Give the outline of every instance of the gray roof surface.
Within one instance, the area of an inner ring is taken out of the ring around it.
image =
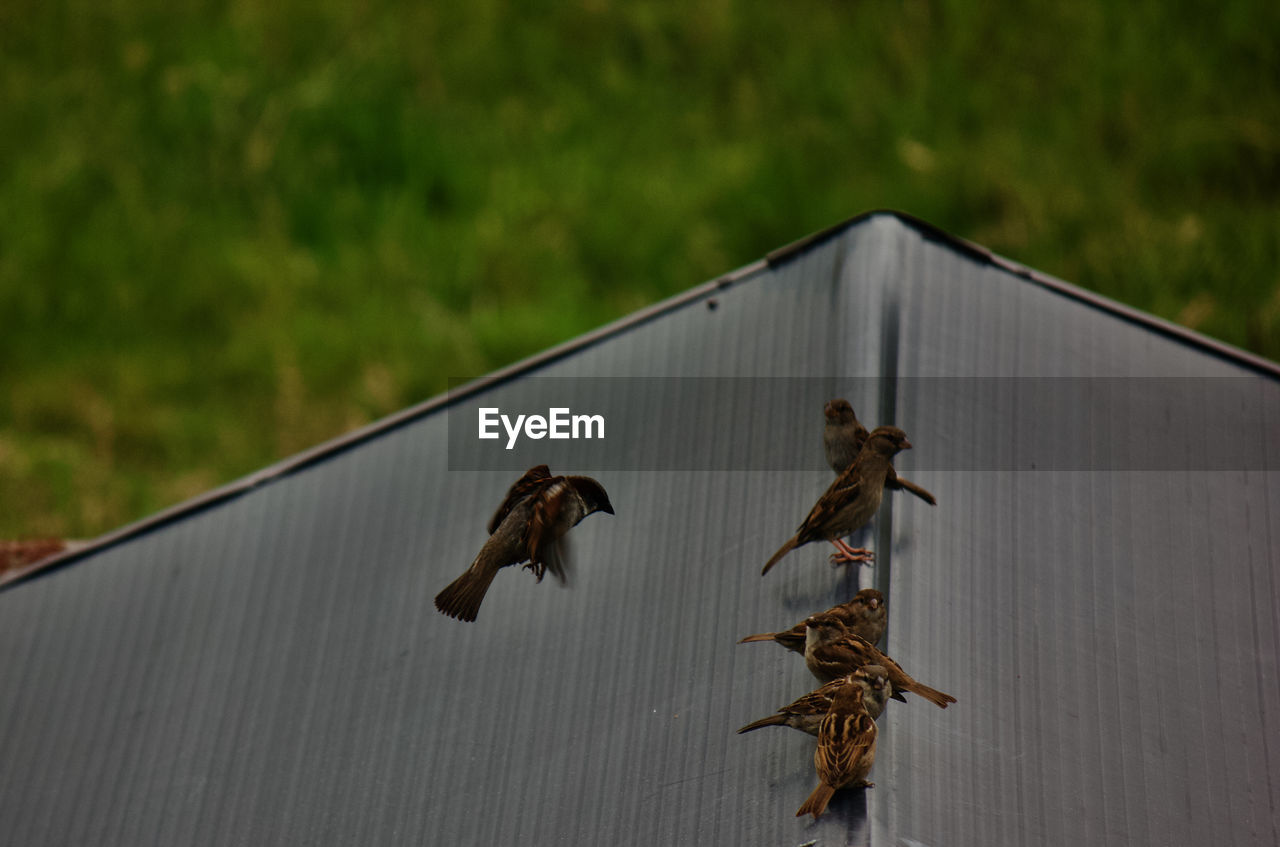
[[[1278,844],[1280,823],[1280,385],[1275,367],[1020,268],[901,215],[869,214],[619,324],[122,532],[0,591],[0,844],[694,844],[707,845]],[[733,731],[814,687],[799,658],[772,645],[736,645],[742,635],[787,626],[852,594],[870,584],[889,594],[887,650],[920,680],[959,698],[944,712],[915,697],[885,713],[870,791],[842,791],[817,823],[793,815],[815,784],[811,738],[789,730]],[[558,472],[591,472],[607,488],[618,515],[591,516],[571,533],[578,570],[568,591],[510,568],[497,577],[474,625],[438,615],[431,598],[473,559],[491,513],[518,472],[541,460]],[[899,456],[898,470],[936,493],[938,507],[893,494],[862,541],[878,550],[875,569],[832,571],[820,544],[799,548],[763,579],[758,571],[830,481],[818,444],[823,400],[845,395],[866,422],[902,425],[916,448]],[[604,409],[610,428],[604,442],[525,442],[509,453],[472,439],[476,407],[544,408],[549,391],[576,410]]]

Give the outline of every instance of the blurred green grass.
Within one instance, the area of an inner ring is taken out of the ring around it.
[[[449,377],[480,374],[760,257],[768,250],[870,208],[900,208],[1022,262],[1274,359],[1280,355],[1280,6],[1266,2],[1046,4],[927,2],[646,2],[392,4],[379,2],[8,2],[0,11],[0,536],[95,535],[443,390]]]

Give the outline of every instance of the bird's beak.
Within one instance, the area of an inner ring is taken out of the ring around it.
[[[912,444],[908,441],[904,439],[902,445],[902,449],[912,449]]]

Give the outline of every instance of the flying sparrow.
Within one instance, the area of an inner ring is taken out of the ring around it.
[[[820,782],[797,812],[796,817],[811,813],[815,819],[824,812],[835,790],[849,786],[858,787],[873,787],[866,778],[874,762],[877,727],[864,705],[862,688],[852,679],[846,679],[834,693],[830,711],[821,719],[814,762]]]
[[[874,720],[880,717],[892,692],[886,669],[881,666],[871,665],[860,668],[852,674],[837,678],[778,710],[774,715],[752,722],[737,730],[739,734],[770,726],[786,726],[816,736],[822,720],[831,708],[835,693],[851,678],[862,690],[862,702],[868,713]]]
[[[851,562],[868,561],[873,557],[869,551],[849,547],[840,538],[859,529],[873,517],[880,505],[886,480],[892,468],[891,459],[900,451],[911,447],[904,432],[896,427],[882,426],[871,433],[855,461],[840,474],[821,497],[800,526],[795,535],[785,543],[764,566],[762,575],[766,573],[792,549],[814,541],[828,540],[840,551],[834,560]]]
[[[923,697],[941,708],[946,708],[949,703],[956,702],[954,697],[917,682],[904,671],[898,664],[867,641],[849,632],[837,617],[823,614],[810,617],[807,621],[806,665],[813,675],[824,683],[848,674],[860,667],[879,664],[885,668],[892,686],[894,699],[901,699],[901,692],[911,692]]]
[[[874,644],[879,643],[887,624],[887,610],[883,595],[880,591],[868,588],[860,590],[851,601],[833,607],[824,613],[837,616],[848,630]],[[803,654],[806,641],[806,627],[803,621],[788,630],[774,633],[761,633],[742,638],[738,643],[773,641],[792,651]]]
[[[850,404],[845,399],[833,399],[824,406],[825,423],[823,436],[826,461],[837,475],[853,463],[869,435],[867,430],[858,420]],[[931,505],[936,505],[936,498],[924,488],[897,476],[896,471],[891,468],[884,486],[889,489],[908,491]]]
[[[511,511],[517,504],[542,487],[545,482],[552,477],[548,465],[543,464],[531,468],[514,483],[508,491],[502,503],[489,522],[487,529],[488,533],[492,535]]]
[[[435,605],[443,614],[465,621],[474,621],[481,603],[494,577],[502,567],[528,562],[525,567],[532,570],[539,583],[548,569],[563,585],[567,580],[567,559],[563,546],[563,536],[582,519],[595,512],[614,513],[606,492],[596,480],[582,476],[551,476],[547,465],[540,465],[529,470],[513,485],[489,525],[490,536],[469,568],[435,597]]]

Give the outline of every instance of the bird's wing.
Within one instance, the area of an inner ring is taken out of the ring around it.
[[[811,510],[796,533],[802,541],[808,541],[823,536],[822,528],[846,506],[860,496],[863,486],[863,477],[851,466],[834,481]]]
[[[544,464],[531,468],[511,486],[504,500],[489,522],[487,529],[491,536],[515,506],[527,497],[535,493],[552,478],[548,466]]]
[[[837,786],[844,784],[856,774],[860,763],[875,741],[877,731],[875,723],[862,708],[855,712],[831,713],[823,720],[815,760],[819,775],[827,783]]]
[[[557,477],[539,493],[534,502],[528,537],[528,553],[537,573],[539,564],[552,572],[562,584],[567,582],[569,567],[569,558],[565,535],[576,522],[581,508],[575,508],[580,500],[563,477]]]
[[[827,683],[803,696],[779,711],[791,714],[803,715],[824,714],[830,709],[834,692],[844,682],[842,678]]]

